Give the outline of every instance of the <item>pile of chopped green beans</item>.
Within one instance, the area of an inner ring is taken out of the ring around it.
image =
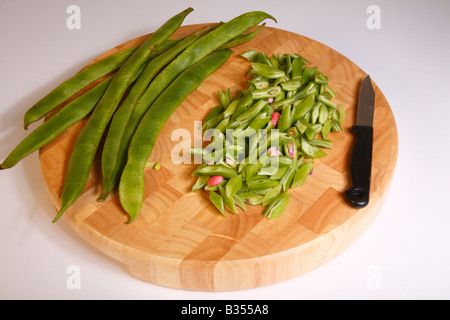
[[[269,219],[279,217],[286,208],[290,197],[289,190],[303,185],[308,177],[313,171],[314,159],[325,157],[327,153],[323,150],[332,148],[333,142],[329,139],[329,133],[342,131],[342,124],[344,120],[344,111],[342,106],[332,102],[335,92],[328,84],[328,77],[314,67],[308,66],[308,61],[297,54],[273,54],[269,57],[266,53],[250,50],[240,54],[251,63],[250,78],[247,89],[232,99],[229,89],[217,92],[220,104],[213,109],[203,123],[204,140],[211,141],[206,147],[192,147],[189,152],[195,157],[200,157],[203,163],[194,170],[193,175],[198,177],[191,191],[204,190],[209,192],[209,199],[223,216],[227,210],[238,214],[238,207],[247,212],[247,205],[260,205],[264,207],[263,216]]]
[[[143,200],[144,178],[144,169],[150,167],[147,162],[160,131],[169,117],[188,95],[208,77],[226,62],[232,52],[229,48],[248,42],[260,32],[264,24],[253,31],[247,32],[267,18],[276,21],[271,15],[261,11],[247,12],[227,22],[209,26],[183,38],[174,39],[170,38],[178,29],[186,17],[193,9],[189,7],[168,20],[141,44],[108,57],[85,68],[61,84],[28,110],[24,117],[24,128],[53,113],[52,117],[41,124],[24,139],[19,144],[0,165],[0,170],[13,167],[24,158],[56,138],[73,124],[87,117],[87,121],[80,133],[70,156],[61,196],[61,207],[53,221],[57,221],[62,215],[82,194],[87,183],[96,153],[102,150],[102,191],[97,201],[104,201],[114,188],[118,188],[120,203],[132,222],[140,212]],[[159,169],[161,164],[157,162],[152,168]]]

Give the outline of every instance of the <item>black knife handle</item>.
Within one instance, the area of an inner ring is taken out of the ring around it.
[[[369,203],[371,176],[372,158],[373,134],[373,127],[369,126],[362,126],[354,125],[352,128],[352,133],[356,138],[351,155],[350,166],[350,174],[352,185],[349,189],[344,192],[349,202],[353,207],[362,208],[366,206]]]

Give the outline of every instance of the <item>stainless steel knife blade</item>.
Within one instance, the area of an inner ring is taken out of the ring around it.
[[[356,125],[365,126],[373,126],[374,110],[375,93],[371,81],[369,74],[364,79],[361,85],[360,89],[358,105],[357,114]]]
[[[357,208],[364,208],[369,202],[371,178],[372,157],[373,137],[373,127],[374,113],[375,93],[371,81],[370,76],[366,76],[361,85],[358,103],[356,125],[352,125],[352,134],[356,137],[351,156],[350,169],[350,175],[352,183],[351,187],[344,192],[350,205]]]

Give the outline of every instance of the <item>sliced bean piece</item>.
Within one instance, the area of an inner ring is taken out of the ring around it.
[[[308,157],[313,158],[315,157],[315,151],[314,147],[310,144],[308,142],[305,138],[302,137],[301,140],[301,149]]]
[[[247,211],[246,204],[245,206],[245,201],[240,197],[236,194],[232,197],[235,203],[235,205],[239,206],[242,210]]]
[[[239,35],[235,38],[234,39],[229,41],[223,45],[218,48],[218,50],[223,49],[234,47],[241,45],[249,41],[255,37],[262,29],[265,25],[265,22],[254,31],[249,33],[244,33]]]
[[[280,167],[278,171],[276,172],[278,173],[276,173],[270,177],[271,179],[278,180],[282,179],[289,167]]]
[[[272,176],[278,172],[279,168],[278,166],[272,166],[268,165],[270,166],[263,166],[257,174],[259,175],[263,175]]]
[[[236,195],[239,196],[244,202],[253,206],[256,206],[262,203],[263,197],[263,196],[257,193],[248,191],[249,192],[245,192],[239,193]]]
[[[224,111],[224,107],[220,105],[216,106],[215,106],[206,118],[205,121],[205,122],[219,115]]]
[[[306,115],[313,107],[315,103],[315,96],[312,94],[308,96],[303,100],[301,100],[301,102],[294,104],[291,121],[290,125],[294,124],[297,121]]]
[[[337,132],[342,131],[342,128],[339,122],[333,119],[332,118],[331,125],[331,129],[333,132]]]
[[[224,115],[221,113],[205,121],[202,127],[203,130],[207,130],[215,127],[224,120]]]
[[[192,191],[195,191],[200,190],[205,187],[207,182],[209,178],[209,176],[199,176],[196,182],[192,188]]]
[[[254,62],[251,64],[252,66],[251,74],[254,74],[262,76],[269,79],[286,78],[286,76],[285,72],[270,65],[258,62]]]
[[[327,84],[328,82],[328,77],[323,74],[323,73],[316,70],[316,72],[314,74],[314,80],[316,83],[323,84]]]
[[[223,186],[219,186],[219,190],[221,197],[222,195],[224,205],[232,212],[234,213],[238,213],[235,205],[235,201],[233,198],[226,195],[225,190]]]
[[[244,123],[249,121],[255,117],[268,103],[268,102],[263,100],[259,100],[238,116],[236,119],[239,123]]]
[[[297,170],[294,176],[291,186],[291,188],[295,188],[304,184],[308,176],[311,172],[313,169],[313,163],[310,161],[301,164],[299,168]]]
[[[210,200],[213,204],[219,211],[223,216],[225,216],[225,212],[223,197],[214,191],[210,191],[209,198]]]
[[[225,166],[221,164],[211,165],[206,164],[200,166],[194,171],[193,175],[205,175],[209,176],[220,175],[224,177],[225,178],[231,178],[237,174],[236,170],[232,168]]]
[[[292,106],[290,105],[283,105],[280,118],[278,122],[278,129],[282,132],[286,131],[291,125],[293,121],[292,120],[293,115],[292,112]]]
[[[278,185],[280,183],[276,180],[259,176],[257,176],[250,179],[247,179],[246,183],[250,191],[255,191],[269,189],[274,187]]]
[[[291,185],[295,174],[295,169],[291,167],[288,167],[283,177],[281,178],[280,183],[282,186],[282,190],[286,192]]]
[[[257,130],[259,130],[265,128],[271,119],[271,117],[266,115],[266,113],[260,113],[259,115],[255,117],[251,123],[249,124],[249,128],[256,131]]]
[[[225,195],[229,198],[235,195],[242,187],[243,181],[241,173],[230,178],[227,183],[224,190],[225,191]]]
[[[321,104],[320,105],[319,109],[318,122],[322,124],[327,120],[329,116],[328,109],[325,105]]]
[[[191,147],[189,151],[190,154],[196,157],[200,157],[202,158],[204,154],[204,149],[200,147]]]
[[[310,144],[314,146],[321,147],[329,149],[331,149],[333,145],[333,142],[330,140],[323,138],[325,139],[313,139],[309,141]]]
[[[252,49],[245,52],[241,53],[241,56],[245,58],[249,61],[256,61],[256,60],[258,56],[258,52],[255,50]]]
[[[278,86],[274,86],[265,88],[259,89],[257,89],[251,92],[253,100],[254,99],[264,99],[273,98],[279,94],[279,93],[282,89],[282,87]]]
[[[273,66],[270,60],[266,54],[265,52],[258,52],[257,61],[257,62],[271,66]]]
[[[341,125],[344,122],[345,118],[345,113],[342,105],[337,106],[339,107],[339,118],[338,120]]]
[[[262,200],[262,205],[266,207],[267,206],[279,195],[282,190],[282,186],[283,185],[279,184],[278,185],[269,190],[264,196]]]
[[[301,86],[301,83],[300,79],[293,79],[295,80],[291,80],[281,83],[280,85],[282,86],[283,90],[288,91],[294,91],[298,90]]]
[[[338,106],[337,104],[332,102],[326,97],[322,94],[320,94],[317,98],[318,100],[328,107],[330,107],[337,110]]]
[[[315,72],[317,68],[315,67],[305,67],[302,72],[302,76],[301,80],[302,84],[313,83],[311,82],[314,77]]]
[[[305,59],[301,57],[297,57],[292,61],[292,65],[291,78],[294,79],[300,79],[300,82],[302,76],[303,66],[307,64],[308,63]]]
[[[230,89],[229,88],[225,91],[227,92],[223,92],[219,90],[217,92],[219,99],[219,100],[221,104],[224,108],[227,108],[230,103],[231,99],[230,93]]]
[[[262,168],[263,164],[263,163],[259,161],[256,163],[251,163],[244,165],[244,166],[241,172],[242,172],[243,177],[247,180],[249,179],[258,173],[258,171]]]
[[[331,129],[332,124],[332,120],[331,119],[327,119],[324,123],[322,127],[321,134],[324,139],[326,139]]]
[[[240,102],[240,99],[236,99],[231,102],[223,112],[223,116],[225,119],[230,117],[236,110]]]
[[[234,120],[246,110],[249,106],[253,104],[253,100],[251,92],[249,93],[247,93],[243,96],[231,117],[231,120]]]
[[[304,134],[307,138],[309,140],[315,139],[314,138],[315,136],[320,133],[322,129],[322,125],[320,124],[311,124],[313,125],[309,125],[305,131]]]
[[[284,192],[281,194],[271,202],[263,212],[263,216],[269,219],[273,219],[279,217],[284,211],[287,206],[288,203],[290,198],[290,194],[288,192]]]
[[[317,89],[314,83],[310,83],[307,85],[297,93],[294,95],[290,97],[280,100],[276,101],[270,105],[274,106],[280,106],[292,104],[297,101],[300,100],[304,99],[308,96],[311,95],[316,94],[317,90]]]

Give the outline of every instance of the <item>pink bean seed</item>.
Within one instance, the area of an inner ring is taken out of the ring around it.
[[[207,184],[210,186],[214,186],[218,185],[223,182],[223,177],[219,175],[215,176],[212,176],[207,180]]]
[[[295,156],[294,145],[290,140],[287,145],[288,153],[289,157],[291,157],[293,159]]]
[[[271,121],[273,125],[273,128],[276,128],[281,115],[280,113],[276,112],[275,112],[272,114]]]
[[[280,151],[276,148],[274,147],[270,147],[268,150],[268,155],[273,156],[278,156],[282,155]]]

